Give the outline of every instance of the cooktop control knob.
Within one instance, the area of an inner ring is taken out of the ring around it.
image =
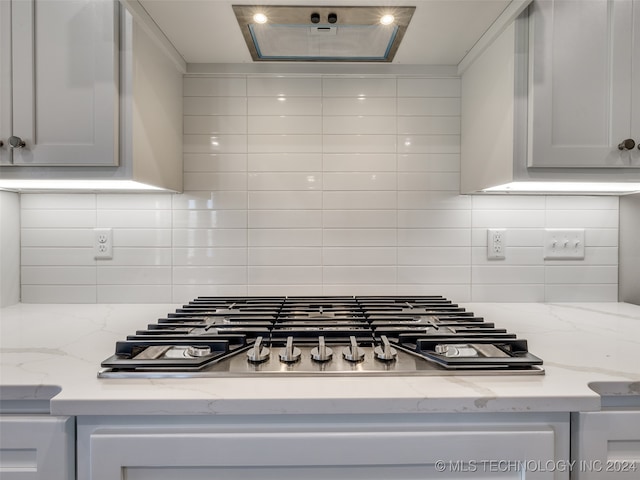
[[[328,361],[332,359],[333,353],[332,349],[326,346],[324,336],[318,336],[318,346],[313,348],[310,353],[311,353],[311,357],[314,361],[319,362],[324,362]]]
[[[248,361],[255,363],[263,362],[269,359],[270,354],[270,350],[267,348],[262,346],[263,337],[256,337],[256,340],[253,346],[247,353]]]
[[[187,355],[194,358],[199,357],[203,357],[211,354],[211,347],[204,345],[192,345],[187,348]]]
[[[286,346],[281,350],[279,356],[281,361],[287,363],[293,363],[298,361],[301,356],[301,352],[298,348],[293,346],[293,336],[288,336]]]
[[[350,346],[343,348],[343,356],[347,361],[354,362],[359,362],[363,360],[365,355],[364,351],[358,346],[355,336],[350,336]]]
[[[381,336],[382,344],[383,345],[375,347],[374,352],[377,359],[383,361],[390,361],[395,360],[397,354],[397,350],[390,345],[388,338],[384,335]]]

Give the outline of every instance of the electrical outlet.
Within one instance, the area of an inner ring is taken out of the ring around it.
[[[506,229],[487,229],[487,258],[496,260],[501,259],[505,259],[506,239]]]
[[[585,255],[584,244],[584,229],[546,229],[544,240],[544,259],[568,259],[572,260],[579,259],[584,259]]]
[[[112,228],[94,228],[94,258],[98,260],[109,259],[113,259],[113,243]]]

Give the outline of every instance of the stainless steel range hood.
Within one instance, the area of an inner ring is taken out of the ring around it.
[[[254,61],[386,62],[392,61],[412,17],[415,7],[366,7],[344,6],[337,7],[287,6],[261,6],[233,5],[233,9],[248,48]]]

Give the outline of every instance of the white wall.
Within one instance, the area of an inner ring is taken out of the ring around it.
[[[458,301],[616,301],[618,282],[618,199],[614,197],[458,196],[460,154],[460,78],[308,76],[304,77],[210,76],[185,77],[184,120],[185,194],[109,195],[22,195],[22,294],[24,302],[184,302],[198,295],[355,294],[441,294]],[[586,260],[545,262],[542,253],[543,228],[586,228]],[[95,262],[91,245],[93,227],[114,227],[114,260]],[[486,231],[488,227],[508,229],[506,261],[486,261]]]
[[[8,306],[19,302],[20,288],[20,213],[19,194],[5,191],[0,191],[0,307]]]
[[[640,305],[640,248],[638,248],[638,240],[640,237],[640,194],[636,194],[623,197],[620,202],[620,280],[620,301],[630,302]]]

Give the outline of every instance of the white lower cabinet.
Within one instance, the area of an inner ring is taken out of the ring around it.
[[[167,417],[78,417],[78,480],[209,480],[216,479],[235,480],[262,479],[295,480],[346,479],[400,480],[407,479],[568,479],[569,441],[569,414],[527,415],[488,415],[461,414],[457,415],[396,415],[387,417],[358,415],[321,416]]]
[[[607,410],[598,412],[580,413],[572,414],[572,456],[579,463],[575,469],[574,480],[637,480],[640,476],[640,409],[633,410]]]
[[[62,417],[43,415],[1,415],[0,420],[0,480],[73,480],[75,476],[75,417]]]

